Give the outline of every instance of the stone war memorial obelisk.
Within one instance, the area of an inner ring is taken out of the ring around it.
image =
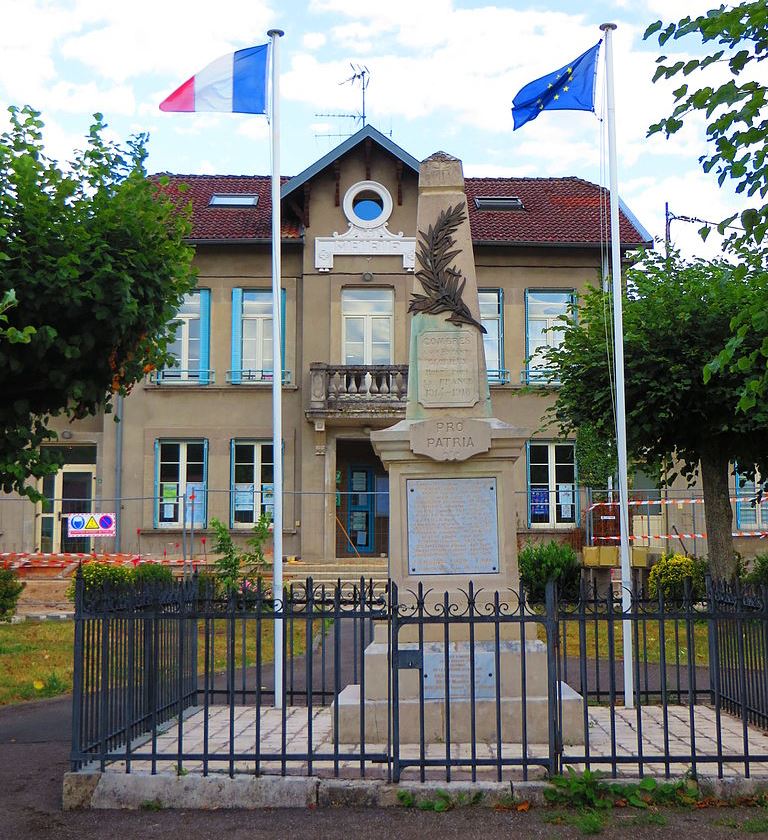
[[[419,583],[424,587],[423,609],[426,615],[441,610],[446,598],[454,611],[467,613],[470,581],[476,593],[473,609],[480,615],[492,607],[495,597],[515,611],[519,587],[514,466],[530,433],[492,417],[473,253],[461,161],[438,151],[420,165],[417,219],[417,261],[412,298],[407,417],[390,428],[371,433],[372,445],[389,473],[390,500],[389,575],[401,606],[415,605]],[[449,629],[450,740],[470,740],[471,662],[474,662],[475,739],[496,741],[496,696],[500,685],[503,739],[519,742],[522,728],[521,645],[518,623],[474,623],[471,655],[468,623],[455,622]],[[403,626],[392,643],[400,651],[414,650],[417,667],[399,671],[399,734],[405,744],[420,741],[421,680],[423,684],[423,727],[425,742],[445,741],[445,627],[440,623],[422,623],[420,644],[416,625]],[[386,626],[381,625],[365,652],[364,698],[358,685],[347,686],[338,696],[340,741],[359,742],[361,709],[364,705],[366,738],[372,742],[386,742],[391,709],[388,674],[390,649]],[[547,655],[545,643],[532,638],[525,642],[526,704],[529,742],[547,743],[549,719]],[[578,730],[582,699],[567,686],[562,686],[564,735]],[[573,731],[567,722],[575,714]]]

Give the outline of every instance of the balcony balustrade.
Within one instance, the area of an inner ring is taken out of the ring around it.
[[[310,368],[310,392],[309,415],[324,416],[337,414],[376,415],[403,415],[407,397],[408,365],[332,365],[324,363],[311,363]]]

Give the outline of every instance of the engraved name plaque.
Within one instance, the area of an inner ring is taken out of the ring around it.
[[[425,407],[471,407],[479,401],[478,355],[477,336],[474,330],[428,330],[417,337],[418,379],[418,401]]]
[[[450,700],[471,699],[471,663],[468,643],[451,642],[448,648],[449,684]],[[445,700],[445,659],[444,648],[441,644],[431,643],[424,646],[423,666],[424,700]],[[476,699],[490,699],[496,697],[495,655],[490,643],[476,642],[474,653],[474,687]]]
[[[500,568],[496,479],[492,477],[464,478],[410,479],[406,481],[407,512],[408,570],[411,575],[458,575],[497,574]]]

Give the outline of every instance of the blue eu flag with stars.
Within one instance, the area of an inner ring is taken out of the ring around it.
[[[594,111],[595,77],[601,41],[567,65],[524,86],[513,99],[512,111],[515,130],[537,117],[542,110],[581,110]]]

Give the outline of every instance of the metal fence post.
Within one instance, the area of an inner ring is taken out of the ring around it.
[[[556,775],[560,772],[559,762],[562,740],[562,721],[558,711],[557,693],[558,689],[557,668],[559,637],[558,609],[556,584],[554,580],[549,580],[546,585],[545,594],[546,617],[547,655],[548,685],[548,741],[549,773],[550,777]]]
[[[79,756],[83,753],[82,724],[83,681],[84,672],[83,659],[85,652],[83,637],[84,583],[81,564],[78,564],[75,576],[74,650],[71,752],[71,767],[73,771],[79,770],[83,763]]]
[[[390,711],[392,719],[392,781],[397,784],[400,780],[400,745],[399,722],[399,685],[398,652],[399,615],[398,606],[398,586],[392,582],[391,591],[391,607],[390,611],[391,621],[390,647],[391,655],[391,677],[392,691]]]

